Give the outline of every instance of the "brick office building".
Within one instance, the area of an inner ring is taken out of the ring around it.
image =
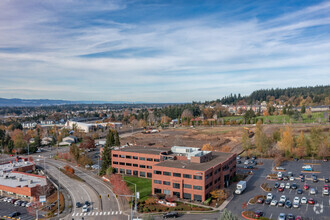
[[[236,154],[228,153],[206,151],[202,151],[198,148],[173,146],[172,148],[157,148],[135,147],[124,147],[118,148],[112,151],[112,165],[116,172],[118,173],[152,179],[152,190],[154,194],[161,193],[171,196],[198,201],[204,201],[209,197],[209,193],[213,190],[228,186],[230,179],[236,174]]]

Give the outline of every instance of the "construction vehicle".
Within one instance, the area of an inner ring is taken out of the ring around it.
[[[253,137],[254,136],[254,132],[250,129],[248,127],[244,127],[244,129],[248,132],[249,136],[249,138]]]

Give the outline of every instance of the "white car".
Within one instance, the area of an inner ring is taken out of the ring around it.
[[[294,202],[300,203],[300,198],[298,197],[294,197],[293,203]]]
[[[247,159],[244,163],[244,165],[248,165],[249,163],[249,161]]]
[[[294,181],[295,179],[295,178],[291,176],[289,179],[290,181]]]
[[[281,167],[276,167],[277,170],[287,170],[285,168]]]
[[[280,213],[279,217],[278,215],[278,220],[285,220],[286,219],[286,215],[284,213]]]
[[[266,199],[273,199],[273,197],[272,193],[268,193]]]
[[[299,208],[300,201],[299,197],[295,197],[293,201],[293,207],[295,208]]]
[[[30,201],[29,203],[25,204],[25,208],[26,206],[27,208],[31,206],[31,205]]]
[[[276,200],[272,200],[270,205],[272,206],[276,206],[278,203],[278,201]]]
[[[308,169],[313,168],[309,165],[306,165],[302,166],[302,169]]]
[[[306,197],[302,197],[301,200],[301,204],[307,204],[307,198]]]
[[[285,195],[283,195],[280,197],[280,201],[285,202],[287,201],[285,200],[287,200]]]
[[[286,189],[290,189],[291,188],[290,183],[286,183],[285,189],[286,187]]]
[[[315,188],[311,188],[310,190],[310,194],[313,195],[317,194],[316,193],[316,192]]]
[[[285,188],[285,183],[281,183],[280,186],[281,188]]]
[[[83,214],[84,213],[88,212],[88,206],[86,205],[84,205],[82,209]]]

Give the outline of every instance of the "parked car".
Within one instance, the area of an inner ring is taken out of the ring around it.
[[[280,186],[280,187],[285,188],[285,183],[281,183]]]
[[[278,204],[279,207],[283,207],[285,204],[285,202],[283,201],[279,201]]]
[[[290,220],[294,220],[295,219],[293,213],[292,215],[291,213],[287,215],[287,219]]]
[[[272,193],[268,193],[266,199],[272,199],[273,197]]]
[[[244,163],[244,165],[248,165],[249,163],[249,161],[247,159]]]
[[[237,164],[241,164],[241,161],[239,160],[237,160]]]
[[[307,204],[307,198],[306,197],[302,197],[301,200],[301,204]]]
[[[259,210],[257,210],[256,212],[255,210],[254,217],[257,218],[258,218],[263,216],[263,212]]]
[[[290,189],[291,187],[289,182],[288,182],[285,187],[286,189]]]
[[[262,198],[258,198],[257,203],[259,204],[263,204],[264,203],[264,199]]]
[[[272,200],[273,199],[266,199],[265,202],[266,205],[270,205],[270,204]]]
[[[284,213],[280,213],[278,217],[278,220],[286,220],[286,215]]]
[[[242,159],[241,158],[241,156],[239,155],[235,158],[238,160]]]
[[[278,188],[280,185],[277,181],[274,186],[274,188]]]
[[[329,178],[325,178],[324,181],[325,179],[325,183],[329,183]]]
[[[313,198],[309,198],[308,200],[308,204],[314,205],[315,203],[314,199]]]
[[[310,194],[313,195],[317,194],[316,193],[316,192],[315,188],[311,188],[310,190]]]
[[[288,171],[288,176],[292,177],[293,175],[294,174],[290,171],[289,173]]]
[[[297,189],[297,194],[302,194],[303,193],[302,189]]]
[[[280,201],[284,201],[284,203],[287,199],[285,195],[283,195],[280,197]]]
[[[287,200],[285,203],[285,207],[287,208],[291,208],[292,206],[292,205],[291,201]]]
[[[302,217],[300,216],[298,216],[294,219],[297,220],[302,220]]]
[[[163,218],[177,218],[178,216],[178,212],[173,211],[171,212],[170,212],[163,214]]]
[[[279,187],[278,190],[279,192],[283,192],[284,190],[284,188],[283,187]]]
[[[276,206],[278,203],[278,201],[276,200],[272,200],[270,205],[272,206]]]
[[[303,188],[306,190],[310,189],[309,188],[309,185],[305,184],[304,184]]]
[[[286,180],[284,181],[289,180],[289,177],[287,176],[283,176],[283,180]]]
[[[12,213],[7,216],[11,218],[15,217],[20,216],[21,213],[16,211],[14,212],[12,212]]]
[[[304,182],[305,180],[305,178],[303,176],[301,179],[301,182]]]
[[[294,182],[291,186],[292,189],[297,189],[297,184],[295,183]]]
[[[295,179],[292,175],[289,179],[290,181],[294,181]]]
[[[25,207],[28,202],[24,201],[21,203],[22,208],[23,207]]]
[[[26,207],[30,207],[31,205],[31,203],[29,202],[24,206]]]

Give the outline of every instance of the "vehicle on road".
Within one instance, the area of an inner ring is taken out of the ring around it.
[[[88,212],[88,206],[86,205],[84,205],[82,209],[83,214],[84,213]]]
[[[286,220],[286,215],[284,213],[280,213],[278,217],[278,220]]]
[[[85,201],[85,205],[90,206],[90,202],[89,201]]]
[[[177,218],[178,216],[178,212],[173,211],[171,212],[170,212],[163,214],[163,218]]]
[[[246,188],[246,181],[242,181],[238,182],[236,187],[235,194],[242,194],[243,192]]]
[[[76,208],[80,208],[82,205],[80,202],[76,202]]]

